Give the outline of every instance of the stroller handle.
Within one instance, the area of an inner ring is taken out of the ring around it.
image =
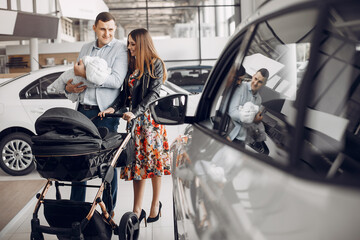
[[[131,133],[132,133],[132,137],[134,137],[133,134],[135,128],[134,119],[132,119],[127,125],[127,131]],[[111,117],[118,117],[122,118],[123,117],[123,113],[111,113],[113,114],[107,113],[109,114],[104,114],[106,115],[102,118]]]
[[[118,117],[122,118],[123,117],[123,113],[111,113],[113,114],[108,113],[107,114],[106,113],[104,117],[106,118],[109,117]]]

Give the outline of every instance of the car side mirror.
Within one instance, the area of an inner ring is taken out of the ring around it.
[[[188,96],[185,94],[175,94],[173,95],[169,95],[161,98],[151,103],[149,107],[153,118],[156,123],[168,125],[172,125],[183,124],[185,120],[187,104],[187,100]]]

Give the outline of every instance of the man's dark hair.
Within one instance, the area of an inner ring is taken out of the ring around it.
[[[114,20],[115,23],[115,19],[113,15],[108,12],[102,12],[98,14],[95,21],[95,27],[100,20],[103,22],[107,22],[111,20]]]
[[[258,73],[259,71],[264,78],[265,82],[266,82],[269,76],[269,72],[266,68],[262,68],[257,71]]]

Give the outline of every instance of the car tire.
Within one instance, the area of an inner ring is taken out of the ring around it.
[[[18,132],[9,134],[3,138],[0,142],[0,157],[1,155],[0,163],[0,167],[7,173],[14,176],[20,176],[28,174],[34,170],[35,166],[33,159],[32,150],[32,144],[30,136],[24,133]]]

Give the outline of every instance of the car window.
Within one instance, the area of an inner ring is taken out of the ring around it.
[[[225,79],[213,107],[213,113],[223,121],[217,126],[220,134],[229,141],[239,143],[239,148],[245,148],[261,155],[269,155],[275,161],[281,164],[288,164],[289,141],[292,135],[293,120],[297,113],[293,107],[291,112],[287,107],[292,105],[296,97],[297,90],[307,66],[311,46],[310,41],[313,35],[318,14],[316,9],[308,9],[294,13],[290,13],[259,23],[255,29],[254,34],[245,53],[240,51],[239,56],[235,58]],[[258,79],[262,86],[258,89],[253,90],[252,79]],[[254,123],[255,116],[261,112],[261,121]],[[258,77],[258,70],[265,69],[261,76],[269,74],[264,78]]]
[[[59,73],[55,73],[44,76],[38,79],[23,89],[20,93],[20,98],[23,99],[66,99],[66,97],[63,93],[49,92],[46,88],[59,77],[62,73],[63,72],[57,72]]]
[[[313,172],[318,176],[333,179],[359,179],[360,173],[360,72],[360,18],[359,14],[360,8],[360,1],[352,4],[342,4],[332,5],[329,10],[328,17],[328,25],[322,32],[320,47],[318,50],[319,58],[318,63],[314,69],[314,75],[308,103],[304,127],[305,134],[303,148],[301,152],[307,153],[300,156],[300,160],[312,166]]]
[[[38,81],[36,83],[38,84],[33,84],[28,90],[24,92],[24,95],[21,94],[21,99],[39,99],[41,98],[40,93]]]
[[[41,77],[40,81],[41,97],[44,99],[64,99],[66,98],[65,94],[56,92],[48,91],[47,87],[57,79],[62,73],[60,72],[61,73],[56,73],[45,76],[42,79]]]

